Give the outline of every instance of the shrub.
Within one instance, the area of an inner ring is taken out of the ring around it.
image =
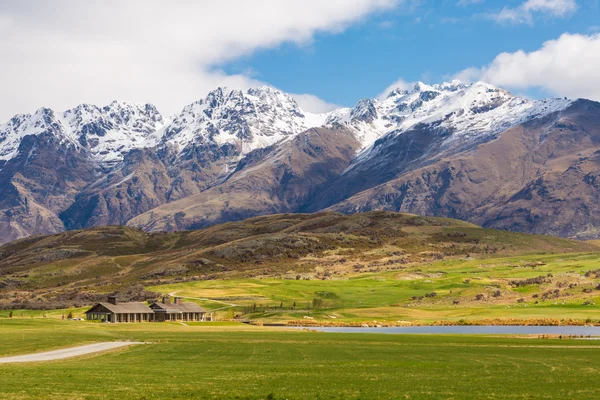
[[[485,299],[485,295],[481,293],[475,296],[475,298],[477,301],[481,301]]]
[[[597,270],[592,270],[588,271],[585,273],[585,277],[592,278],[596,278],[600,277],[600,269],[595,269]]]
[[[550,281],[551,274],[548,274],[548,277],[540,276],[523,280],[516,280],[510,281],[510,284],[517,287],[529,285],[540,285],[544,283],[549,283]]]

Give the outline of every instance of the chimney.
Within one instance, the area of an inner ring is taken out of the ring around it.
[[[175,304],[180,305],[182,304],[182,298],[180,297],[174,297],[174,300]]]
[[[110,304],[117,305],[118,301],[117,296],[115,295],[110,295],[112,296],[108,296],[108,301]]]
[[[165,304],[171,304],[171,297],[169,296],[163,296],[162,303]]]

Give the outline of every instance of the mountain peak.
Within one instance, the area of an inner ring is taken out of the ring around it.
[[[218,145],[233,144],[242,155],[257,148],[265,147],[315,126],[322,125],[324,118],[309,118],[290,95],[269,86],[260,86],[243,90],[236,90],[220,87],[208,93],[206,98],[186,106],[166,129],[162,142],[171,144],[181,151],[190,144],[212,142]]]
[[[413,90],[416,92],[420,92],[437,90],[432,86],[428,85],[420,81],[419,81],[414,85]]]

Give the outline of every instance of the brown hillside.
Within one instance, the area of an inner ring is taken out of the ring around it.
[[[329,279],[339,274],[396,269],[446,258],[467,257],[492,257],[505,254],[584,252],[599,251],[593,244],[557,238],[483,229],[462,221],[389,212],[375,212],[351,215],[328,212],[315,214],[285,214],[257,217],[243,221],[223,224],[196,231],[151,234],[127,227],[104,227],[22,239],[0,247],[0,306],[13,308],[28,307],[39,308],[88,304],[96,294],[110,292],[140,284],[156,284],[191,280],[264,276],[278,276],[293,279]]]

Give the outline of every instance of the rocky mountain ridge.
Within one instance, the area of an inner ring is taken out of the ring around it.
[[[150,230],[181,230],[268,213],[314,211],[329,207],[346,212],[371,209],[422,211],[426,214],[444,216],[451,212],[445,207],[432,207],[435,196],[423,196],[410,200],[415,206],[407,208],[406,202],[381,200],[403,190],[396,188],[379,191],[378,187],[447,159],[476,153],[482,146],[499,141],[507,132],[547,120],[576,127],[571,134],[580,129],[579,119],[595,119],[594,103],[563,99],[527,100],[483,82],[469,84],[454,81],[435,85],[416,84],[412,90],[396,89],[383,99],[363,99],[354,108],[343,108],[324,114],[313,114],[303,111],[291,96],[275,89],[263,87],[243,91],[218,88],[204,98],[187,106],[170,121],[160,115],[154,106],[117,102],[104,107],[81,105],[64,113],[42,108],[33,114],[18,115],[0,126],[0,195],[0,226],[5,226],[0,243],[33,234],[55,233],[63,230],[113,224],[128,224]],[[596,232],[593,218],[582,227],[559,232],[564,236],[578,236],[583,231]],[[514,223],[499,227],[539,232],[531,225]],[[561,115],[576,108],[580,110],[575,121],[562,122]],[[524,164],[527,154],[520,154],[518,158],[500,154],[515,163]],[[539,171],[529,174],[522,184],[533,185]],[[494,216],[491,211],[483,218],[480,214],[475,222],[486,224]],[[541,141],[553,130],[549,124],[544,134],[529,132]],[[476,185],[465,204],[481,195]],[[468,213],[449,215],[471,220],[476,217]],[[490,176],[491,187],[501,188],[494,176]],[[455,165],[458,174],[468,172]],[[567,151],[578,148],[573,141]]]

